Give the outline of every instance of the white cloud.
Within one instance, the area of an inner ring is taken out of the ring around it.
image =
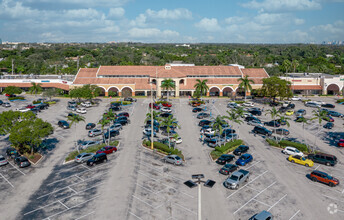
[[[315,26],[311,27],[310,30],[315,33],[322,35],[326,35],[328,36],[334,35],[338,36],[342,38],[344,37],[344,21],[342,20],[338,20],[332,24],[328,24]]]
[[[229,17],[225,19],[225,23],[228,24],[235,24],[245,22],[247,19],[244,17],[239,17],[235,16],[233,17]]]
[[[255,21],[261,24],[277,24],[284,23],[287,16],[284,14],[276,14],[262,13],[258,15],[254,18],[254,22]]]
[[[124,16],[125,12],[125,10],[123,8],[119,7],[117,8],[110,8],[109,10],[108,17],[113,18],[119,18]]]
[[[184,19],[191,19],[192,17],[192,12],[191,12],[187,9],[181,8],[177,8],[179,9],[167,10],[169,9],[164,9],[157,11],[156,11],[149,9],[146,10],[146,15],[149,17],[159,19],[169,19],[173,20]]]
[[[218,25],[218,20],[215,18],[203,18],[200,22],[196,23],[195,26],[200,29],[204,30],[208,32],[216,32],[221,30],[221,28],[219,24]]]
[[[300,10],[298,11],[307,10],[314,10],[321,9],[321,5],[318,0],[266,0],[260,1],[252,0],[252,1],[245,3],[242,4],[243,7],[255,9],[262,11],[260,12],[269,11],[291,11]]]
[[[165,38],[169,38],[178,37],[179,35],[179,33],[175,31],[170,30],[166,30],[162,31],[156,28],[133,28],[128,31],[129,36],[137,39],[146,38],[159,38],[157,37]]]
[[[130,25],[135,27],[139,26],[137,27],[144,27],[146,26],[146,22],[147,18],[146,15],[142,14],[138,14],[140,15],[136,17],[135,20],[130,21]]]
[[[294,21],[295,25],[301,25],[305,23],[305,20],[303,19],[295,18]]]

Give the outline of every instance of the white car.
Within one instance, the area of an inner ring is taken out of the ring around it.
[[[290,155],[296,156],[294,155],[297,155],[302,157],[305,155],[297,149],[293,147],[288,147],[290,146],[286,147],[285,148],[282,152],[285,154]]]
[[[213,135],[215,132],[216,131],[211,128],[209,128],[207,129],[203,132],[204,134]]]
[[[114,124],[110,126],[110,130],[121,130],[122,129],[122,125],[118,123]]]
[[[252,116],[252,114],[248,112],[244,112],[242,115],[242,118],[244,118]]]
[[[25,112],[31,111],[30,110],[30,108],[27,108],[23,107],[25,108],[23,108],[18,109],[17,107],[16,111]]]
[[[78,108],[76,111],[77,113],[86,114],[87,112],[85,108]]]
[[[282,105],[282,107],[288,107],[290,103],[291,105],[291,102],[289,101],[284,101]]]
[[[236,108],[240,106],[236,103],[234,102],[230,102],[227,104],[227,108]]]
[[[168,107],[162,107],[161,110],[163,112],[170,113],[173,111]]]
[[[83,102],[82,101],[81,106],[86,107],[87,107],[87,108],[92,106],[91,102],[87,101],[88,102]]]
[[[11,104],[7,102],[6,102],[2,104],[4,105],[2,106],[7,107],[11,107]]]
[[[254,103],[252,102],[246,102],[242,104],[242,106],[249,107],[254,107]]]
[[[170,138],[172,142],[175,142],[177,144],[181,144],[182,143],[182,139],[179,135],[176,140],[174,137]]]
[[[313,102],[318,104],[321,105],[325,105],[326,103],[322,101],[313,101]]]
[[[301,101],[301,97],[295,96],[290,99],[293,101]]]

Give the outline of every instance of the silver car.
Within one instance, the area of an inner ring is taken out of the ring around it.
[[[4,158],[1,154],[0,156],[0,166],[3,166],[8,164],[8,162],[5,157]]]
[[[79,155],[75,157],[75,162],[78,163],[82,163],[87,161],[92,158],[95,154],[93,153],[83,153],[79,154]]]
[[[98,141],[84,141],[80,143],[79,146],[81,149],[85,149],[89,147],[98,145],[101,143]]]
[[[5,107],[11,107],[11,104],[7,102],[2,105]]]
[[[264,126],[261,122],[256,120],[252,120],[252,121],[247,122],[248,125],[257,126]]]
[[[103,133],[102,130],[98,129],[93,129],[89,131],[88,134],[89,137],[94,137],[102,134]]]
[[[182,158],[181,158],[177,155],[169,155],[167,156],[166,156],[163,158],[164,162],[173,163],[171,164],[178,165],[182,165],[183,161],[182,162]]]
[[[122,129],[122,125],[119,123],[115,123],[117,124],[114,124],[110,126],[110,130],[118,130]]]

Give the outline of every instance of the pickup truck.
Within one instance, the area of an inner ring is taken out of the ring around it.
[[[240,185],[244,184],[244,182],[247,182],[249,178],[249,171],[241,169],[240,170],[233,173],[232,174],[232,175],[225,180],[224,185],[227,188],[234,189],[238,189]]]

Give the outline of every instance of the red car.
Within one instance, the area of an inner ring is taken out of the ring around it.
[[[344,139],[340,139],[338,143],[338,147],[344,147]]]
[[[153,104],[153,108],[157,110],[161,109],[160,108],[160,106],[154,103]],[[151,102],[149,105],[150,109],[152,105],[152,104]]]
[[[165,107],[172,107],[172,104],[168,103],[163,103],[161,104]]]
[[[102,148],[96,152],[96,154],[105,153],[105,154],[109,154],[117,151],[117,148],[114,146],[106,146]]]
[[[29,105],[25,107],[31,109],[32,109],[36,107],[37,106]]]
[[[117,117],[125,116],[125,117],[129,118],[129,113],[125,112],[122,112],[118,114]]]

